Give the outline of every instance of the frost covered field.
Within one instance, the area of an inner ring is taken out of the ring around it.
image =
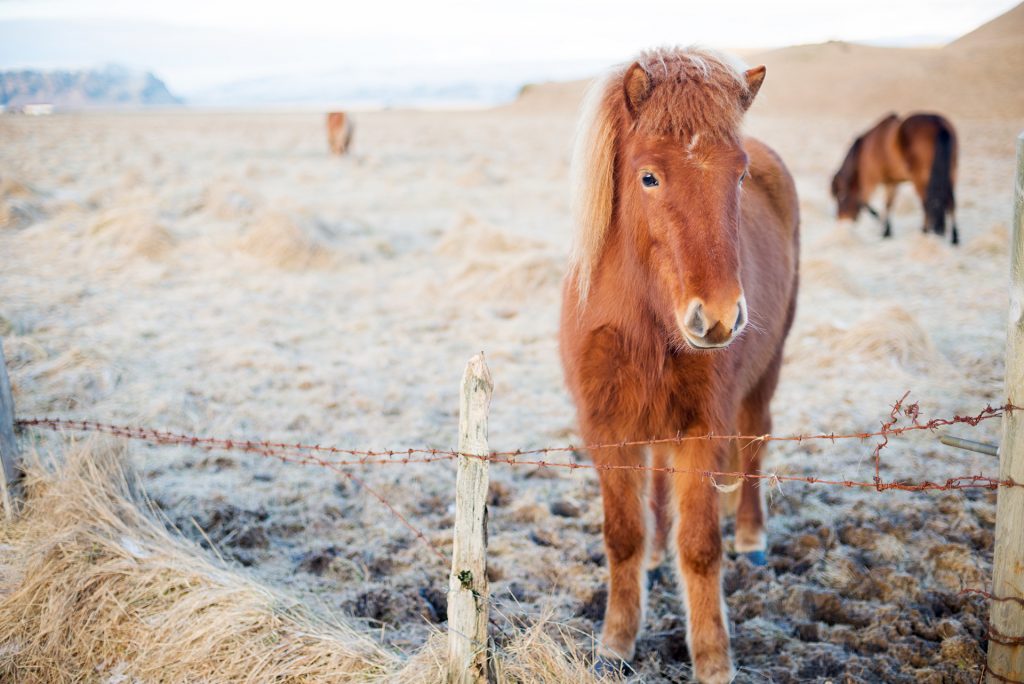
[[[483,349],[495,381],[490,446],[498,450],[563,445],[578,439],[558,360],[556,342],[560,284],[570,239],[567,168],[575,100],[557,91],[494,110],[458,113],[394,111],[356,113],[354,154],[340,159],[327,156],[322,114],[192,112],[0,117],[0,326],[19,415],[92,419],[193,433],[366,448],[454,447],[458,384],[466,359]],[[797,180],[803,221],[801,298],[774,407],[776,434],[873,430],[907,389],[926,418],[973,412],[1001,401],[1013,144],[1021,118],[953,118],[961,135],[959,249],[920,233],[919,205],[908,187],[900,192],[892,241],[866,216],[850,231],[836,227],[827,186],[852,137],[885,112],[815,117],[754,107],[747,130],[777,148]],[[787,483],[770,493],[769,567],[728,560],[725,581],[740,681],[976,681],[982,659],[984,602],[957,592],[989,582],[995,497],[991,492],[883,494]],[[181,533],[271,586],[296,594],[321,614],[359,618],[384,645],[412,654],[444,620],[448,568],[364,490],[327,471],[245,455],[131,444],[129,457],[151,499]],[[595,473],[496,466],[491,469],[489,572],[500,625],[532,623],[542,615],[563,626],[585,651],[601,626],[605,578],[599,493]],[[386,497],[443,552],[450,552],[454,467],[445,463],[357,469],[358,476]],[[682,681],[689,675],[681,605],[671,581],[655,585],[635,666],[645,682]],[[925,434],[894,441],[883,453],[882,477],[919,480],[996,471],[995,459],[947,449]],[[872,443],[771,444],[768,466],[780,473],[870,480]],[[995,442],[998,420],[956,434]],[[42,452],[64,449],[59,438],[41,432],[32,436]]]

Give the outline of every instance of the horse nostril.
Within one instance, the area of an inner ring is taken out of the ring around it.
[[[735,323],[733,327],[733,333],[737,332],[745,326],[747,318],[746,308],[742,302],[737,305],[738,310]]]
[[[706,332],[706,328],[703,313],[703,306],[698,302],[692,309],[689,317],[687,321],[687,326],[694,335],[699,338],[704,336]]]

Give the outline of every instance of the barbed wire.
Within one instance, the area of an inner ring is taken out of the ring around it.
[[[1024,486],[1010,478],[1004,480],[979,473],[953,477],[942,481],[882,481],[880,452],[889,445],[889,438],[919,431],[933,431],[940,427],[962,424],[975,426],[986,420],[1000,417],[1020,408],[1011,404],[994,407],[989,405],[976,414],[932,419],[921,423],[919,403],[905,404],[908,393],[895,402],[880,429],[868,432],[783,435],[720,435],[712,433],[583,445],[572,445],[491,452],[485,455],[463,453],[453,450],[420,447],[401,450],[364,450],[317,444],[237,439],[189,434],[157,429],[92,421],[44,417],[20,419],[14,421],[19,428],[31,427],[61,431],[98,432],[159,445],[178,445],[204,449],[253,453],[288,463],[326,467],[346,475],[349,466],[422,464],[467,457],[504,465],[577,470],[636,470],[674,474],[690,474],[708,478],[766,481],[776,487],[783,482],[840,486],[847,488],[872,488],[878,491],[895,490],[921,492]],[[874,480],[835,479],[774,473],[696,469],[638,464],[583,463],[573,461],[550,461],[543,458],[524,458],[585,450],[590,452],[639,446],[674,444],[701,440],[746,442],[743,448],[767,442],[802,442],[820,440],[865,440],[880,437],[872,452],[875,468]],[[910,419],[910,424],[898,425],[901,415]],[[336,460],[329,456],[349,456],[354,458]]]
[[[1011,596],[996,596],[991,593],[984,590],[973,588],[964,588],[959,592],[961,595],[968,594],[978,595],[990,601],[1001,602],[1016,602],[1024,606],[1024,598]]]
[[[996,407],[988,405],[977,414],[932,419],[922,423],[918,420],[920,412],[917,402],[904,407],[905,394],[892,408],[889,421],[883,422],[881,429],[874,431],[847,433],[825,433],[786,435],[721,435],[713,433],[683,435],[679,434],[670,437],[577,445],[554,446],[491,452],[494,456],[513,456],[556,453],[678,443],[703,440],[759,442],[779,442],[832,441],[852,439],[865,440],[877,437],[885,438],[917,431],[933,431],[937,428],[959,424],[975,426],[986,420],[999,417],[1021,408],[1010,403]],[[404,449],[362,450],[317,444],[276,442],[267,440],[248,440],[187,434],[145,427],[137,427],[92,421],[44,417],[15,420],[17,426],[104,432],[125,437],[143,439],[163,444],[179,444],[202,448],[206,447],[242,451],[286,450],[348,455],[361,457],[358,464],[366,464],[363,459],[402,456],[444,456],[448,458],[464,455],[454,450],[421,447]],[[900,411],[913,421],[910,425],[895,426]],[[876,445],[876,452],[886,444]]]

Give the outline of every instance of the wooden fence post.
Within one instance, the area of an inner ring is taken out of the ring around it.
[[[486,572],[488,470],[490,461],[464,456],[458,458],[453,554],[448,597],[448,623],[449,631],[448,684],[479,684],[487,682],[487,634],[489,593]],[[468,361],[461,385],[458,451],[462,454],[489,455],[487,420],[493,384],[482,352]]]
[[[2,340],[0,340],[0,474],[2,474],[2,484],[0,496],[4,513],[9,521],[16,515],[16,507],[21,494],[19,484],[21,473],[14,430],[14,405],[3,352]]]
[[[989,640],[988,653],[989,682],[1024,680],[1024,587],[1024,487],[999,487],[997,495],[996,528],[993,567],[993,596],[1010,600],[992,600],[990,612],[990,627],[994,635],[1006,638]],[[1005,363],[1005,397],[1007,402],[1024,407],[1024,132],[1017,138],[1017,164],[1015,181],[1014,218],[1011,247],[1009,314]],[[1024,412],[1013,411],[1004,415],[1000,453],[1000,479],[1024,483]]]

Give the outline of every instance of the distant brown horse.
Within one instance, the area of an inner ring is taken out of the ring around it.
[[[763,82],[764,66],[742,72],[711,52],[675,49],[644,52],[634,64],[613,71],[593,88],[583,112],[573,160],[576,249],[563,291],[560,348],[567,384],[576,403],[582,438],[592,445],[688,435],[769,433],[771,426],[769,404],[778,382],[784,340],[794,318],[798,268],[798,203],[792,178],[774,152],[760,141],[741,136],[740,122]],[[718,492],[711,479],[692,471],[740,467],[745,472],[759,471],[764,444],[741,449],[725,441],[694,440],[651,447],[619,446],[592,449],[595,464],[614,467],[599,470],[610,584],[600,652],[605,658],[631,659],[644,614],[644,567],[657,567],[673,534],[687,613],[687,643],[699,681],[728,682],[733,673],[720,576],[722,553]],[[763,564],[765,546],[763,497],[754,480],[743,480],[736,525],[736,549]],[[668,474],[619,467],[648,464],[688,471]]]
[[[951,222],[951,244],[959,244],[959,238],[956,224],[954,191],[958,154],[956,133],[950,122],[939,114],[916,113],[902,120],[895,114],[890,114],[854,141],[832,183],[831,192],[838,205],[838,218],[856,220],[862,207],[880,220],[884,227],[883,237],[892,237],[890,215],[898,184],[910,180],[923,204],[925,216],[923,231],[945,235],[947,215]],[[884,186],[886,194],[884,212],[881,216],[867,203],[879,185]]]
[[[327,115],[327,123],[329,150],[336,155],[342,155],[346,153],[350,147],[353,133],[353,126],[350,118],[345,112],[332,112]]]

